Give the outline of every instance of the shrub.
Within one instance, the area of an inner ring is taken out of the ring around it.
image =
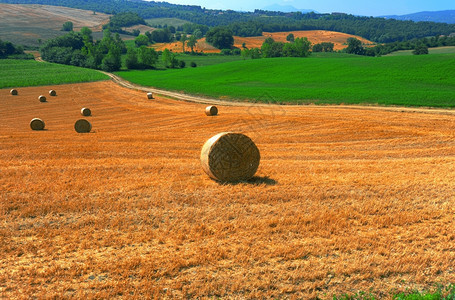
[[[412,53],[415,55],[422,55],[429,54],[428,47],[426,45],[422,44],[416,46]]]
[[[222,55],[232,55],[232,51],[229,49],[222,49],[221,52]]]
[[[232,49],[232,54],[238,56],[242,55],[241,54],[241,49],[237,48],[236,47],[233,51]]]

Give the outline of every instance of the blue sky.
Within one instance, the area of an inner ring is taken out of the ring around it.
[[[348,0],[319,0],[315,1],[303,0],[255,0],[251,1],[241,0],[231,0],[227,1],[221,0],[166,0],[166,2],[177,4],[182,4],[199,5],[203,7],[215,9],[253,10],[256,8],[262,8],[272,4],[289,5],[293,6],[299,9],[312,9],[321,13],[342,12],[358,15],[374,16],[389,15],[399,15],[413,13],[423,11],[433,11],[455,9],[455,0],[379,0],[368,1]]]

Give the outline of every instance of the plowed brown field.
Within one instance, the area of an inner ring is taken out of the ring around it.
[[[334,43],[334,50],[340,50],[346,48],[347,46],[346,42],[349,37],[354,37],[362,41],[363,45],[373,45],[374,43],[361,37],[337,32],[321,30],[312,30],[308,31],[274,32],[276,33],[264,32],[262,36],[254,37],[234,37],[234,47],[241,49],[244,42],[247,48],[260,48],[263,43],[268,37],[272,37],[276,42],[287,42],[286,38],[290,33],[294,34],[295,38],[307,37],[309,41],[313,44],[325,42],[330,42]],[[200,52],[202,51],[206,53],[219,53],[220,50],[207,43],[204,38],[199,40],[194,49],[194,51]],[[167,48],[175,52],[183,52],[182,42],[174,42],[172,43],[160,43],[153,45],[156,50],[161,51]],[[190,51],[189,47],[186,47],[186,51]]]
[[[308,298],[317,296],[326,299],[335,294],[368,291],[386,298],[390,291],[431,288],[436,283],[455,283],[455,116],[450,114],[416,113],[340,107],[288,106],[218,106],[220,114],[215,117],[204,116],[205,105],[166,99],[147,100],[144,92],[126,89],[108,81],[73,85],[21,88],[18,96],[9,96],[9,90],[0,89],[0,188],[0,298],[28,298],[75,297],[79,298],[152,297]],[[252,181],[238,184],[218,184],[203,173],[199,160],[200,149],[208,138],[222,131],[242,132],[251,137],[260,149],[262,159],[257,175]],[[78,135],[73,128],[82,107],[91,108],[93,132]],[[35,117],[44,119],[47,131],[31,131],[28,123]],[[58,95],[41,104],[36,98],[54,88]]]

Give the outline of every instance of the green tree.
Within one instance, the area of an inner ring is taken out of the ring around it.
[[[8,58],[8,56],[18,54],[24,54],[23,50],[22,48],[18,46],[14,46],[11,42],[6,41],[2,41],[0,38],[0,58]]]
[[[295,37],[293,33],[292,33],[290,33],[286,38],[287,41],[292,43],[293,41],[294,43]]]
[[[162,54],[161,58],[166,68],[168,68],[170,65],[172,58],[173,54],[170,51],[170,50],[166,48],[162,53]]]
[[[69,21],[68,21],[64,23],[62,27],[62,31],[73,31],[73,23]]]
[[[295,39],[294,43],[291,44],[294,46],[296,54],[296,57],[306,57],[310,55],[311,43],[306,37],[302,37],[304,38],[299,38]]]
[[[250,57],[250,50],[247,48],[245,48],[241,50],[241,57],[244,59],[246,59]]]
[[[183,53],[185,53],[185,44],[188,39],[188,38],[186,34],[184,34],[181,36],[182,48]]]
[[[261,58],[262,54],[259,48],[254,48],[250,49],[250,57],[253,59],[257,59]]]
[[[201,30],[199,29],[195,29],[192,35],[193,37],[194,35],[196,39],[201,39],[203,36],[203,34]]]
[[[154,49],[146,47],[147,46],[141,46],[139,49],[138,60],[142,67],[145,68],[153,68],[156,64],[158,60],[158,55]]]
[[[226,28],[222,27],[216,27],[207,32],[206,37],[207,42],[211,44],[215,47],[219,49],[231,49],[234,44],[234,40],[233,36],[232,31]]]
[[[415,48],[412,53],[415,55],[422,55],[429,54],[429,52],[428,48],[425,44],[421,43],[415,47]]]
[[[312,48],[312,51],[315,52],[323,52],[323,47],[321,43],[317,43],[319,44],[314,44]]]
[[[135,38],[135,44],[137,47],[146,46],[149,44],[149,38],[145,35],[139,35],[139,36]]]
[[[187,46],[189,46],[191,48],[191,52],[194,53],[194,48],[198,41],[197,42],[197,38],[194,34],[188,39]]]
[[[276,42],[271,38],[267,38],[261,47],[261,51],[264,58],[282,57],[283,55],[283,51],[285,44],[281,42]]]
[[[125,63],[127,69],[137,69],[139,65],[138,61],[137,50],[134,48],[128,48],[126,56]]]
[[[365,54],[364,53],[364,49],[362,46],[362,42],[356,38],[351,37],[347,39],[347,42],[348,46],[345,51],[346,51],[346,53],[361,55]]]
[[[313,45],[312,50],[314,52],[333,52],[334,50],[334,44],[330,42],[323,42],[321,43],[320,43]]]
[[[108,54],[102,59],[101,68],[103,71],[110,72],[116,71],[120,70],[121,66],[121,53],[119,49],[114,48],[114,49],[109,50]]]

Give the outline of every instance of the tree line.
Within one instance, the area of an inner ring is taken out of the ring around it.
[[[361,42],[361,41],[355,38],[349,38],[347,41],[348,47],[343,50],[344,52],[352,54],[370,56],[379,56],[386,55],[393,52],[403,50],[413,50],[413,54],[428,54],[428,48],[448,46],[455,46],[455,37],[445,36],[436,35],[436,36],[424,38],[417,39],[413,39],[408,41],[388,43],[384,44],[380,44],[373,47],[364,47]]]
[[[136,68],[152,68],[156,62],[157,56],[154,50],[146,47],[142,47],[138,49],[128,50],[125,44],[121,39],[118,33],[113,36],[109,29],[104,30],[102,39],[95,42],[93,39],[92,32],[89,28],[85,27],[79,32],[71,32],[62,36],[49,40],[41,47],[40,52],[43,59],[50,62],[102,70],[111,72],[119,70],[122,65],[121,55],[128,53],[131,57],[133,52],[136,58],[135,62],[130,65]]]
[[[123,27],[127,27],[142,24],[142,25],[146,25],[146,23],[144,19],[136,13],[132,12],[121,12],[110,17],[110,20],[107,24],[103,25],[103,30],[109,29],[112,32],[114,32],[126,34],[133,34],[121,28]]]
[[[23,47],[21,46],[14,45],[14,44],[8,41],[2,41],[0,38],[0,59],[5,59],[10,58],[17,59],[33,59],[33,55],[25,53]]]
[[[70,32],[62,36],[47,41],[40,49],[41,56],[43,60],[56,63],[101,70],[108,72],[119,71],[122,67],[122,56],[124,56],[124,66],[128,69],[147,69],[156,68],[159,58],[160,53],[149,47],[148,48],[149,40],[146,35],[141,35],[136,38],[134,46],[127,47],[123,40],[120,37],[119,33],[112,34],[108,28],[103,31],[103,39],[96,41],[93,40],[92,32],[89,28],[85,27],[79,32]],[[164,66],[168,68],[185,68],[185,62],[178,60],[175,54],[166,49],[161,55]],[[144,43],[139,42],[142,37],[146,39]],[[194,63],[190,66],[197,67]],[[191,39],[186,40],[187,44]]]

